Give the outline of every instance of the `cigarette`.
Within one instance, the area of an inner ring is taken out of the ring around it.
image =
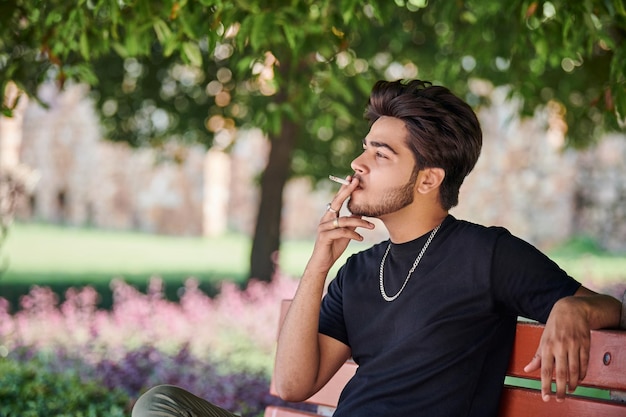
[[[329,175],[329,179],[335,182],[345,185],[349,185],[350,183],[350,182],[344,179],[331,175]]]

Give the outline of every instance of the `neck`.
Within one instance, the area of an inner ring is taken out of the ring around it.
[[[425,234],[441,224],[448,214],[448,211],[440,207],[422,210],[408,209],[412,206],[408,206],[403,209],[380,218],[389,232],[390,239],[394,243],[404,243],[415,239]]]

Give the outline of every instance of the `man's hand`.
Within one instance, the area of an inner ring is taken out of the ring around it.
[[[541,368],[541,389],[543,401],[549,401],[551,392],[551,385],[553,374],[556,380],[556,399],[560,402],[565,399],[565,393],[574,391],[586,374],[588,365],[590,342],[590,327],[587,305],[582,297],[571,296],[561,299],[554,305],[545,326],[536,354],[524,369],[525,372],[532,372]]]
[[[374,229],[374,224],[358,216],[351,215],[347,216],[340,216],[340,210],[344,203],[359,184],[359,178],[348,176],[349,184],[343,185],[328,206],[326,211],[322,217],[318,226],[317,235],[312,255],[307,265],[307,270],[313,270],[323,272],[324,276],[345,250],[351,240],[362,241],[364,237],[355,231],[359,227],[367,229]]]
[[[604,328],[615,328],[619,327],[622,305],[618,300],[610,296],[596,293],[586,288],[582,285],[573,296],[564,298],[555,303],[550,313],[536,354],[524,370],[529,373],[541,368],[542,396],[545,402],[550,400],[552,375],[556,377],[556,401],[564,401],[566,391],[573,392],[586,374],[589,360],[590,338],[590,330]]]

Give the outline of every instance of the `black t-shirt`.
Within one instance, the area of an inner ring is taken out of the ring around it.
[[[560,298],[574,294],[580,285],[537,249],[499,227],[486,227],[459,220],[450,215],[444,221],[401,294],[394,302],[387,302],[382,298],[379,286],[380,263],[389,242],[383,242],[350,257],[330,285],[322,303],[319,331],[348,345],[359,368],[342,393],[334,417],[385,416],[471,416],[482,417],[495,416],[514,337],[518,315],[545,323],[554,303]],[[429,233],[411,242],[391,246],[384,268],[384,285],[387,295],[395,295],[401,287],[413,262],[428,238]]]

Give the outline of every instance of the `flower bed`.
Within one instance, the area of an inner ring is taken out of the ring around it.
[[[292,297],[297,283],[285,277],[278,277],[271,283],[250,282],[246,290],[239,290],[234,284],[224,283],[218,297],[210,298],[199,290],[196,279],[187,280],[178,303],[164,300],[162,282],[154,277],[146,295],[120,280],[113,280],[114,304],[110,310],[97,309],[98,295],[91,287],[67,290],[65,301],[59,304],[57,295],[45,287],[33,287],[30,293],[22,298],[20,307],[13,313],[5,299],[0,298],[0,367],[13,370],[14,378],[0,383],[0,403],[7,407],[25,394],[20,387],[27,386],[23,378],[44,381],[61,381],[53,384],[58,390],[43,391],[43,398],[82,386],[75,381],[97,384],[83,399],[68,403],[68,414],[96,412],[97,415],[116,416],[120,411],[120,401],[125,402],[123,412],[127,413],[139,394],[154,385],[164,383],[179,385],[221,406],[246,416],[259,415],[267,404],[277,402],[268,394],[269,378],[272,364],[280,299]],[[93,407],[93,396],[104,395],[108,400],[98,402],[109,407],[107,413],[88,411],[89,406]],[[41,409],[31,415],[63,415],[52,409]],[[23,404],[17,404],[13,412],[23,411]],[[0,415],[12,415],[9,411]]]

